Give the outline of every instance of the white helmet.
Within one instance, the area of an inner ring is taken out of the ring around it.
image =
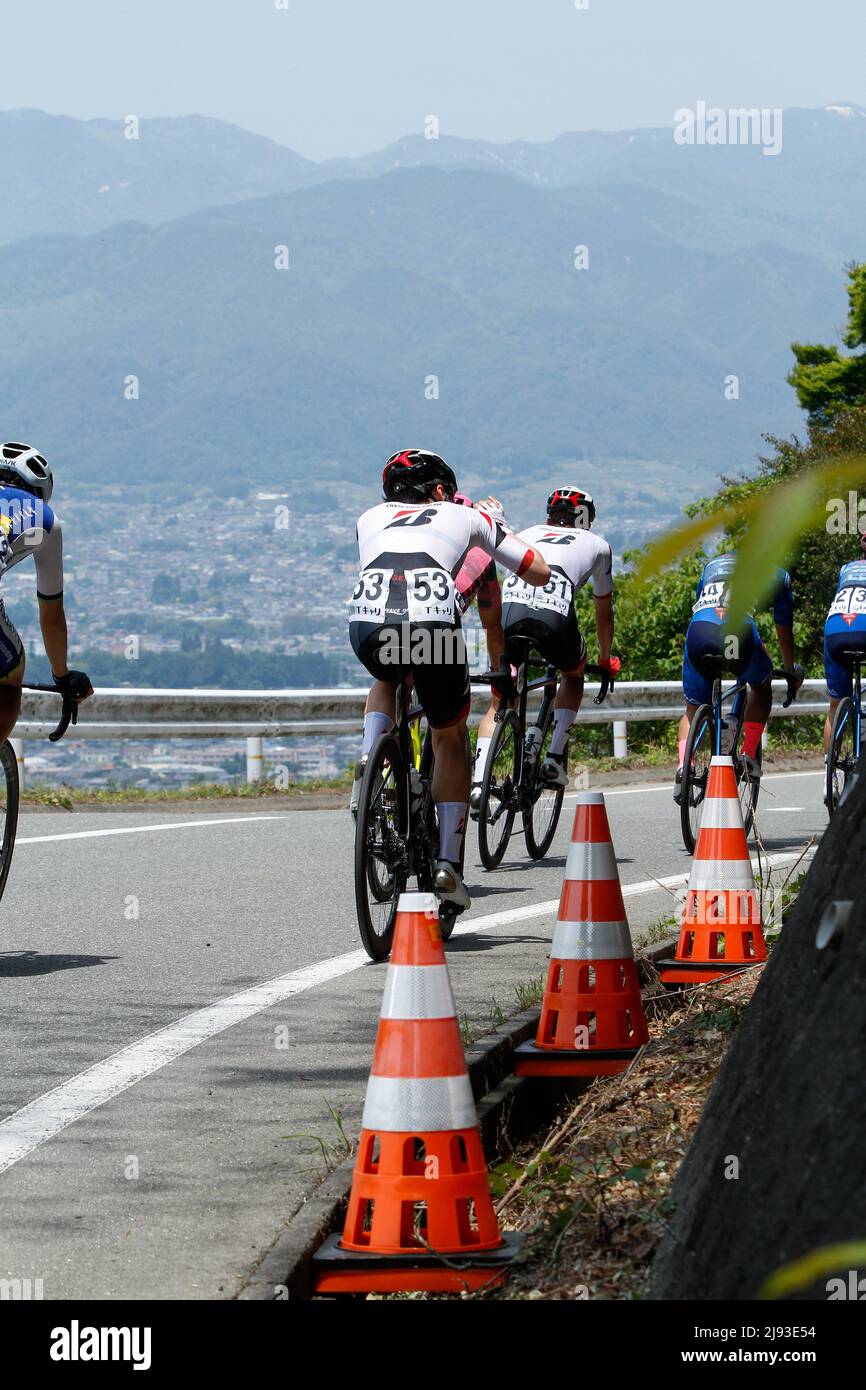
[[[33,490],[46,504],[50,499],[53,488],[53,477],[51,469],[44,457],[27,444],[8,442],[0,446],[0,484],[5,477],[14,484],[16,478],[27,488]]]

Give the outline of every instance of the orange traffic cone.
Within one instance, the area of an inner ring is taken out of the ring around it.
[[[500,1234],[492,1203],[487,1171],[438,922],[438,902],[430,893],[404,893],[400,898],[376,1045],[366,1098],[352,1189],[342,1237],[332,1236],[320,1247],[313,1260],[315,1290],[322,1293],[431,1290],[459,1291],[502,1282],[504,1269],[520,1250],[521,1236]]]
[[[663,983],[704,983],[761,962],[768,958],[732,758],[728,756],[713,756],[675,958],[657,963]]]
[[[549,970],[536,1040],[515,1048],[515,1072],[519,1075],[613,1075],[623,1070],[649,1038],[603,794],[597,791],[579,792],[565,875],[551,951]]]

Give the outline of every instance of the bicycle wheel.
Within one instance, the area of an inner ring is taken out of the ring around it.
[[[739,797],[746,836],[750,834],[753,828],[756,809],[760,791],[760,784],[749,781],[744,774],[744,765],[741,757],[735,762]],[[758,766],[762,765],[763,744],[759,743],[756,755]]]
[[[519,752],[520,725],[516,711],[508,710],[498,726],[489,750],[483,779],[478,821],[480,858],[484,867],[489,871],[498,867],[506,850],[513,826],[517,808],[516,782]]]
[[[825,801],[829,817],[833,815],[856,765],[855,734],[855,713],[853,701],[850,697],[843,697],[837,706],[831,728],[829,751],[825,776]]]
[[[394,734],[386,734],[379,739],[369,755],[360,790],[355,839],[355,897],[359,929],[365,949],[373,960],[382,961],[389,955],[392,943],[398,899],[405,885],[407,866],[406,840],[408,813],[405,771],[398,741]]]
[[[699,707],[693,718],[685,750],[680,805],[682,838],[687,851],[693,854],[701,821],[703,801],[706,792],[711,761],[715,744],[715,717],[711,706],[706,704]]]
[[[0,762],[2,766],[3,776],[0,780],[0,897],[2,897],[8,876],[16,837],[19,805],[19,781],[16,755],[7,739],[0,748]]]
[[[540,771],[550,743],[553,727],[553,712],[551,708],[543,728],[540,746],[533,766],[531,783],[528,789],[529,803],[523,807],[523,828],[528,853],[533,860],[540,860],[546,855],[555,836],[565,793],[565,787],[547,787],[541,780]]]

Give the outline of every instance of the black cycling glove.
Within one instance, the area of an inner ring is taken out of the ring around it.
[[[85,672],[71,670],[61,677],[53,676],[56,688],[65,696],[69,695],[79,700],[93,694],[93,688],[89,678]]]

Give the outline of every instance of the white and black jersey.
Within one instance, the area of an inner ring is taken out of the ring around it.
[[[610,545],[600,536],[590,531],[576,528],[543,525],[531,527],[519,533],[519,539],[545,558],[551,570],[551,579],[547,585],[537,588],[527,585],[515,576],[506,580],[503,590],[503,605],[515,604],[567,620],[573,608],[574,595],[590,581],[595,595],[600,598],[612,593],[612,554]]]
[[[448,502],[416,503],[384,502],[362,514],[357,525],[360,565],[359,581],[350,600],[350,623],[381,624],[400,621],[458,623],[459,609],[455,580],[468,553],[478,546],[516,576],[524,574],[534,558],[534,550],[483,508],[468,508]]]

